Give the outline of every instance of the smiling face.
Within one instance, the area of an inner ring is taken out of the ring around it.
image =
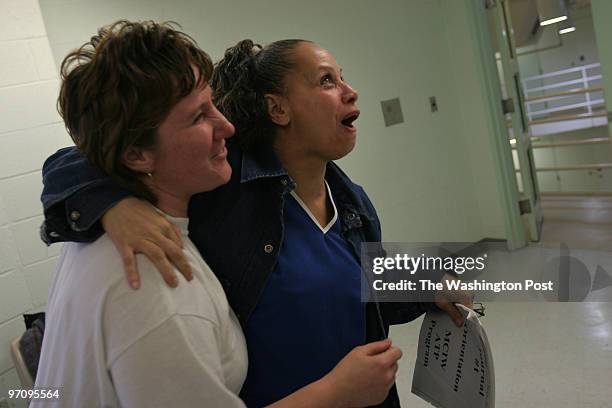
[[[343,157],[354,149],[356,138],[356,128],[352,125],[359,115],[356,105],[358,93],[344,81],[341,69],[335,59],[328,51],[313,43],[303,42],[293,49],[292,57],[296,68],[285,77],[286,92],[281,99],[286,108],[286,123],[278,124],[290,134],[292,148],[300,150],[302,154],[319,158],[325,161],[335,160]]]
[[[234,127],[215,107],[211,98],[211,88],[206,85],[196,89],[176,104],[158,129],[157,143],[153,153],[153,169],[154,189],[181,199],[187,198],[196,193],[211,190],[229,181],[232,169],[226,159],[227,151],[224,140],[234,135]]]

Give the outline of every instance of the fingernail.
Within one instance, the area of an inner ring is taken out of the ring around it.
[[[137,280],[130,280],[129,285],[130,283],[131,288],[137,290],[135,289],[139,289],[140,285],[139,281]]]
[[[175,287],[178,285],[178,280],[176,276],[172,276],[174,277],[171,277],[171,284],[174,288]]]

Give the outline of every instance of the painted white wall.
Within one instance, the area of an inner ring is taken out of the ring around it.
[[[40,170],[44,159],[58,148],[70,142],[55,108],[58,86],[56,71],[43,19],[37,0],[3,0],[0,15],[0,132],[0,396],[6,395],[7,388],[20,388],[9,352],[9,343],[25,330],[21,314],[39,309],[46,303],[47,292],[60,245],[55,245],[48,248],[38,239],[38,229],[41,222],[42,208],[39,199],[41,184]],[[12,400],[13,406],[24,406]]]

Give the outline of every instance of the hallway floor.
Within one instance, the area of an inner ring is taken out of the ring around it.
[[[544,217],[542,228],[542,242],[566,242],[570,248],[576,248],[612,251],[612,196],[602,196],[598,197],[592,196],[557,196],[542,198],[542,210]]]
[[[491,302],[486,304],[486,316],[481,320],[487,332],[494,357],[496,384],[496,407],[547,408],[612,408],[612,303],[595,302],[573,303],[511,303]],[[571,248],[611,252],[612,248],[612,197],[554,197],[544,199],[542,205],[544,219],[541,244],[564,242]],[[391,338],[404,352],[404,357],[400,363],[397,382],[403,407],[427,407],[431,406],[410,393],[421,319],[410,324],[392,327]]]

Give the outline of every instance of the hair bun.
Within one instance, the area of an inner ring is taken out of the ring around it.
[[[276,132],[276,126],[269,117],[265,94],[284,94],[284,78],[293,68],[295,63],[291,57],[291,50],[304,40],[281,40],[268,45],[264,48],[248,38],[225,50],[224,56],[216,65],[210,84],[213,90],[213,98],[218,109],[234,124],[236,131],[232,139],[237,146],[244,150],[248,150],[271,144]]]

